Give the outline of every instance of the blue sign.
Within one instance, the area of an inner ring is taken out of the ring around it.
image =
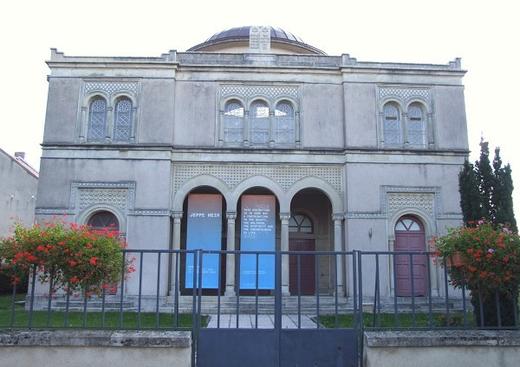
[[[242,251],[275,251],[275,205],[276,203],[274,195],[243,195],[241,201],[241,236],[240,247]],[[240,289],[262,289],[266,290],[274,289],[275,263],[275,255],[260,254],[257,261],[257,255],[253,254],[242,254],[240,258]],[[258,270],[258,280],[257,277],[257,268]]]
[[[188,197],[188,208],[186,250],[191,250],[200,249],[207,250],[221,250],[222,210],[222,196],[218,194],[190,194]],[[218,280],[220,268],[219,261],[220,254],[204,254],[202,261],[202,288],[218,288]],[[186,259],[185,284],[185,288],[193,288],[194,254],[187,254]],[[199,280],[197,272],[197,276],[196,285]],[[196,266],[199,266],[198,260]]]

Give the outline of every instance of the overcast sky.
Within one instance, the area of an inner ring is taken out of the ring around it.
[[[50,57],[50,47],[56,47],[67,55],[156,56],[171,49],[182,51],[205,40],[218,31],[241,25],[273,25],[294,33],[306,42],[323,50],[330,55],[348,53],[359,60],[428,63],[446,63],[456,57],[462,57],[462,65],[468,72],[464,79],[468,128],[472,161],[478,157],[478,144],[482,134],[493,146],[500,145],[504,162],[512,164],[515,193],[515,212],[520,220],[520,143],[518,87],[520,83],[520,34],[519,7],[514,0],[477,1],[459,0],[412,1],[406,0],[309,1],[301,0],[224,1],[100,0],[72,1],[63,0],[27,1],[3,1],[0,7],[0,21],[2,86],[0,90],[2,117],[0,123],[0,147],[10,153],[25,151],[29,162],[38,169],[46,106],[48,69],[44,62]]]

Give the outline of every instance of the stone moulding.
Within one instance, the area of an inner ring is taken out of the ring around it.
[[[0,347],[29,346],[54,346],[77,347],[123,347],[146,348],[189,348],[191,345],[191,332],[185,331],[118,331],[96,330],[56,330],[54,331],[18,331],[0,332]]]
[[[520,331],[516,330],[433,330],[428,331],[423,330],[419,331],[390,331],[364,332],[365,345],[368,347],[379,348],[414,347],[442,347],[465,346],[520,346]]]

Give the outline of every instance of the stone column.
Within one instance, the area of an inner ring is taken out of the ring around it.
[[[401,117],[401,130],[403,138],[403,142],[405,147],[409,147],[410,146],[408,134],[408,128],[409,120],[408,113],[406,112],[402,112]]]
[[[226,279],[225,296],[235,296],[235,255],[227,253],[226,258]],[[226,212],[227,226],[227,238],[226,251],[235,251],[235,230],[236,212]]]
[[[379,111],[378,116],[377,126],[379,130],[379,142],[380,146],[385,146],[384,133],[384,113]]]
[[[138,111],[137,106],[133,106],[132,111],[131,132],[130,130],[130,140],[131,142],[135,142],[135,138],[137,125],[136,123],[137,119],[137,115]]]
[[[344,218],[344,214],[333,214],[332,218],[334,222],[334,251],[343,251],[342,240],[342,225]],[[336,275],[337,285],[337,289],[334,291],[337,291],[339,296],[345,296],[344,281],[344,256],[339,256],[337,255],[335,260],[336,262],[337,273]]]
[[[269,115],[269,146],[272,147],[275,145],[275,136],[276,130],[275,123],[276,123],[274,111],[272,110],[270,110]]]
[[[105,134],[106,132],[106,138],[105,140],[110,143],[113,139],[113,132],[114,124],[113,119],[114,113],[112,105],[107,107],[106,119],[105,130],[106,128]]]
[[[172,246],[172,250],[180,250],[181,240],[181,221],[183,216],[183,212],[175,212],[172,214],[173,218],[173,233]],[[180,268],[181,260],[180,255],[173,254],[172,259],[172,263],[171,270],[172,268],[171,277],[172,286],[171,293],[174,297],[175,283],[175,274],[181,270],[176,268],[176,256],[178,256],[177,262]],[[180,283],[180,275],[180,274],[177,274],[177,278]],[[178,290],[180,290],[180,284],[178,286]]]
[[[243,137],[243,145],[245,146],[249,146],[250,144],[250,125],[249,114],[249,110],[246,110],[244,114],[243,123],[244,128],[243,131],[244,136]]]
[[[290,213],[280,213],[281,229],[281,236],[280,247],[281,251],[289,251],[289,225]],[[289,255],[283,255],[281,259],[281,276],[282,294],[289,295]]]
[[[88,120],[87,107],[82,105],[81,110],[81,120],[80,135],[79,140],[80,138],[80,142],[85,142],[88,132]]]
[[[433,121],[433,113],[429,113],[427,114],[426,125],[427,123],[426,129],[428,145],[428,148],[433,149],[435,146],[434,136]]]
[[[219,113],[219,136],[218,143],[219,141],[219,146],[224,146],[224,137],[225,133],[224,118],[224,110],[220,110]]]
[[[300,126],[300,113],[299,111],[295,111],[295,127],[294,125],[295,131],[295,139],[296,147],[300,147],[301,138],[300,137],[300,131],[301,133]]]

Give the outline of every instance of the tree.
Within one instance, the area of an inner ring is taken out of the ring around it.
[[[511,174],[511,169],[509,164],[502,168],[502,161],[500,157],[500,148],[497,147],[495,151],[495,157],[493,163],[494,172],[496,183],[495,185],[493,198],[495,209],[495,223],[498,224],[500,223],[509,226],[513,231],[517,232],[517,227],[513,209],[512,193],[514,189]]]
[[[480,146],[481,150],[479,159],[475,163],[475,167],[478,183],[478,188],[480,195],[481,218],[483,218],[495,224],[495,209],[493,196],[496,183],[495,177],[489,159],[489,150],[488,143],[481,139]]]
[[[496,233],[505,236],[512,234],[507,228],[500,228],[503,224],[513,231],[514,236],[518,239],[516,221],[514,216],[512,199],[513,185],[509,163],[503,168],[499,148],[496,149],[492,165],[489,159],[489,143],[481,139],[480,146],[480,157],[473,166],[466,160],[459,176],[459,183],[460,201],[465,227],[471,227],[469,246],[473,246],[477,244],[474,236],[477,231],[483,228],[493,228]],[[473,265],[466,268],[462,273],[465,277],[462,283],[469,286],[467,277],[473,270],[478,274],[477,286],[469,287],[471,291],[471,299],[474,309],[477,325],[482,326],[514,325],[518,296],[518,280],[510,282],[505,278],[499,281],[499,285],[507,287],[500,289],[496,285],[491,288],[492,292],[482,292],[482,284],[478,283],[484,276],[489,274],[494,276],[508,264],[510,260],[508,253],[500,263],[500,268],[490,270],[484,269],[477,272],[478,268]],[[490,267],[495,266],[496,262],[492,261],[482,261],[482,254],[491,259],[501,252],[504,244],[500,245],[499,240],[489,244],[490,236],[484,236],[484,242],[486,248],[478,249],[469,248],[456,250],[467,257],[465,264],[469,263],[470,255],[477,258],[479,266]],[[513,250],[518,252],[518,241],[514,242]],[[456,280],[456,275],[452,269],[449,276]],[[484,286],[489,286],[491,282],[486,280]],[[468,230],[462,227],[461,231]]]
[[[461,198],[460,201],[460,205],[462,210],[464,225],[467,226],[472,226],[472,224],[483,217],[480,205],[480,193],[478,188],[477,177],[475,173],[474,166],[467,160],[465,160],[463,168],[459,174],[459,189]]]
[[[517,227],[514,215],[512,197],[513,185],[511,173],[511,168],[509,164],[503,167],[499,148],[495,149],[495,154],[492,166],[489,157],[489,143],[481,139],[480,146],[481,150],[479,159],[473,165],[466,160],[462,169],[459,175],[459,181],[460,203],[465,226],[470,226],[478,220],[483,219],[492,223],[496,226],[501,225],[508,225],[513,231],[517,232]]]

